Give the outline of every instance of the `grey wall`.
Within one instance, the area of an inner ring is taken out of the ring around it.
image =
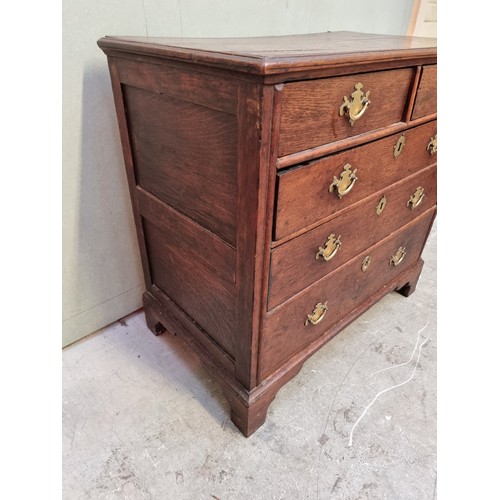
[[[87,1],[65,0],[63,6],[63,345],[69,344],[141,307],[143,280],[123,165],[105,56],[96,45],[97,39],[105,35],[196,36],[248,36],[301,33],[340,30],[353,30],[378,33],[406,34],[413,4],[412,0],[289,0],[127,0]]]

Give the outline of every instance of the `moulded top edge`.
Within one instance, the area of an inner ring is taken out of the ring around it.
[[[299,69],[310,69],[352,62],[385,60],[389,58],[406,59],[413,59],[421,57],[432,57],[436,55],[436,39],[428,38],[370,34],[351,32],[327,32],[322,33],[244,38],[176,38],[154,37],[103,37],[97,43],[105,52],[111,50],[162,57],[192,62],[263,75],[281,73]]]

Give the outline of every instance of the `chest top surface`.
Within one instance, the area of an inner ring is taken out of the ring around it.
[[[291,70],[305,70],[363,61],[406,59],[431,58],[436,56],[436,39],[428,38],[348,32],[344,31],[280,36],[236,38],[178,38],[156,37],[105,37],[100,39],[98,45],[105,51],[122,51],[211,65],[254,74],[267,75],[283,73]]]

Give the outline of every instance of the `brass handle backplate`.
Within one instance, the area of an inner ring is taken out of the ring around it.
[[[431,155],[432,156],[437,153],[437,134],[432,138],[431,137],[430,141],[427,146],[427,150]]]
[[[340,116],[348,115],[351,127],[364,115],[370,103],[369,97],[371,91],[367,91],[365,95],[362,90],[364,85],[360,82],[354,86],[355,90],[351,95],[350,101],[346,96],[343,97],[343,101],[339,111]]]
[[[395,158],[397,158],[402,152],[404,148],[405,144],[405,138],[404,134],[402,134],[396,143],[394,147],[394,153],[393,151],[394,157]]]
[[[420,205],[422,201],[425,196],[423,187],[419,186],[416,190],[410,197],[407,203],[407,207],[413,210],[414,209]]]
[[[318,302],[315,307],[312,314],[308,314],[305,323],[305,327],[309,324],[316,325],[321,322],[324,318],[328,309],[327,302],[324,303]]]
[[[334,234],[330,234],[326,242],[325,243],[324,247],[319,247],[316,256],[316,260],[318,260],[322,257],[325,261],[329,261],[335,256],[339,249],[342,244],[340,240],[341,236],[340,234],[336,239]]]
[[[390,260],[390,265],[397,267],[403,260],[406,254],[406,248],[404,247],[399,247],[395,255],[392,256]]]
[[[358,169],[351,170],[352,168],[351,164],[346,164],[344,167],[339,179],[334,175],[333,180],[329,187],[329,192],[333,193],[336,187],[337,190],[337,195],[339,199],[340,199],[351,191],[357,179],[356,173]]]
[[[376,213],[377,215],[381,215],[387,204],[387,199],[385,195],[384,194],[377,204],[376,209]]]

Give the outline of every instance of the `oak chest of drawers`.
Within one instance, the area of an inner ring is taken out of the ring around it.
[[[297,374],[306,359],[385,294],[395,289],[407,297],[414,289],[423,264],[421,254],[436,211],[436,53],[435,40],[343,32],[277,37],[226,39],[200,39],[104,37],[97,43],[107,55],[147,290],[143,299],[148,327],[157,335],[167,330],[186,339],[222,387],[230,405],[232,420],[245,436],[252,434],[265,420],[267,409],[280,387]]]

